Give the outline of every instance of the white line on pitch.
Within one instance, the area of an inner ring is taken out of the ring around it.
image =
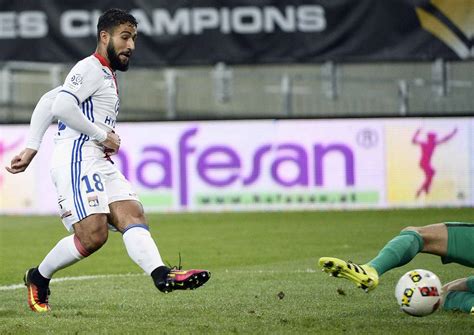
[[[226,273],[237,273],[256,274],[262,274],[283,273],[314,273],[319,272],[318,270],[307,268],[309,269],[301,270],[252,270],[225,270]]]
[[[65,277],[55,278],[50,281],[53,283],[68,281],[80,281],[98,279],[104,279],[124,277],[142,276],[147,275],[144,273],[142,274],[120,274],[98,275],[90,275],[71,277]],[[318,271],[311,269],[306,269],[304,270],[295,270],[291,271],[275,270],[257,270],[253,271],[225,270],[225,273],[234,273],[257,274],[285,273],[314,273]],[[14,284],[12,285],[0,286],[0,291],[4,291],[20,289],[26,286],[23,284]]]
[[[90,275],[71,277],[66,277],[56,278],[51,280],[52,283],[58,282],[69,281],[79,281],[97,279],[104,279],[120,277],[142,276],[146,274],[111,274],[109,275]],[[0,291],[13,290],[23,288],[26,286],[23,284],[13,284],[15,285],[0,286]]]

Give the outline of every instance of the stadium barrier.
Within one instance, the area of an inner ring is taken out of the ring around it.
[[[339,63],[332,61],[316,64],[252,65],[233,65],[218,63],[214,66],[193,66],[173,68],[146,68],[133,66],[133,70],[117,75],[121,94],[120,121],[150,121],[204,119],[238,119],[366,117],[428,116],[470,116],[474,110],[474,100],[471,95],[474,85],[474,60],[446,61],[439,59],[431,62],[375,63]],[[47,91],[60,85],[73,64],[16,62],[0,63],[0,123],[27,123],[38,100]]]

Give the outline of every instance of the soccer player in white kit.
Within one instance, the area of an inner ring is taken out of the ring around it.
[[[59,241],[38,266],[27,271],[24,278],[28,291],[28,305],[35,312],[46,312],[51,309],[48,301],[50,280],[55,272],[75,263],[99,249],[107,240],[110,226],[122,233],[125,246],[129,255],[152,279],[159,290],[166,293],[178,289],[194,289],[203,285],[210,277],[210,272],[205,270],[192,270],[170,269],[164,265],[157,247],[150,234],[142,206],[131,186],[109,157],[116,153],[120,146],[120,137],[114,132],[119,106],[119,91],[115,75],[116,70],[127,71],[130,58],[134,50],[137,33],[137,22],[133,16],[121,9],[110,9],[102,14],[97,25],[97,48],[94,54],[78,62],[68,74],[63,85],[48,92],[38,102],[31,119],[29,137],[25,149],[12,159],[11,165],[6,169],[12,173],[24,172],[38,151],[43,135],[55,117],[59,120],[51,171],[52,179],[57,191],[59,212],[64,225],[72,234]]]

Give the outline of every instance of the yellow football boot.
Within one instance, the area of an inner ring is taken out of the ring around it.
[[[357,287],[361,288],[367,293],[377,287],[379,280],[378,272],[372,267],[366,264],[364,265],[359,265],[350,261],[344,261],[340,259],[331,257],[323,257],[319,259],[319,265],[323,271],[335,277],[347,279],[355,283]]]

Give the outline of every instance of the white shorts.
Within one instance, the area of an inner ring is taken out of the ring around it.
[[[73,224],[80,221],[90,215],[98,213],[110,213],[109,208],[109,204],[116,201],[125,200],[139,200],[131,185],[116,166],[107,159],[91,159],[66,165],[56,167],[51,170],[51,176],[56,189],[58,199],[59,213],[63,223],[68,231],[73,232]]]

